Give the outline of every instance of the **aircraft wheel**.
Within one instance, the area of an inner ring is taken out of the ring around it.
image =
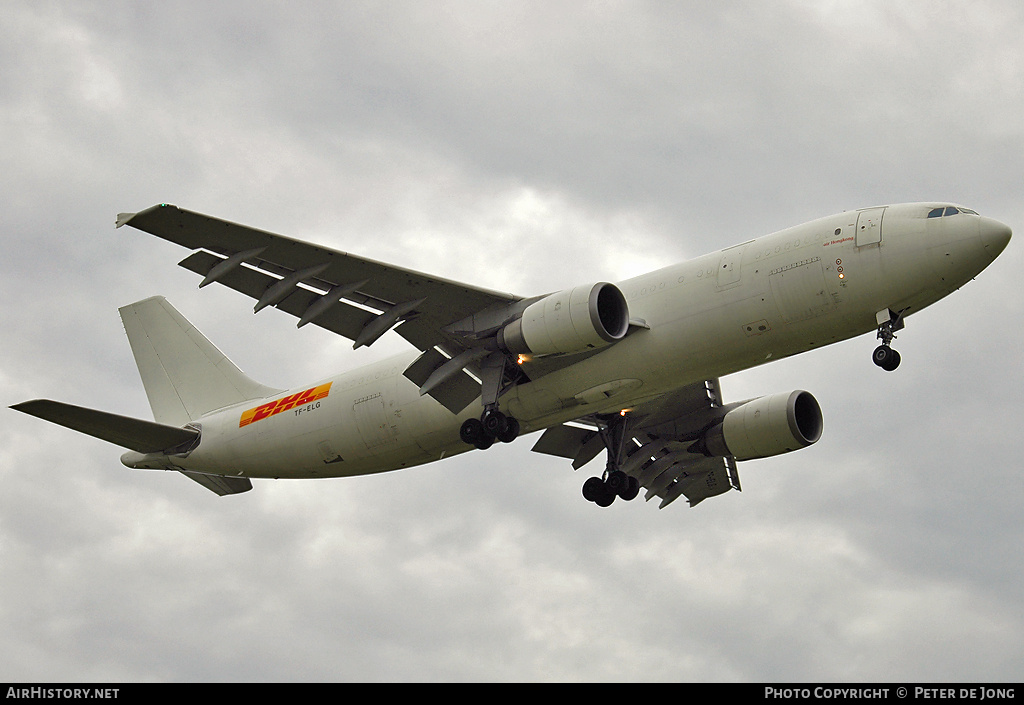
[[[520,425],[517,419],[513,417],[507,417],[505,430],[497,435],[497,439],[505,443],[510,443],[516,439],[520,431]]]
[[[589,501],[603,507],[609,506],[614,500],[616,496],[608,487],[606,483],[601,479],[597,477],[591,477],[583,484],[583,496]]]
[[[460,439],[464,442],[471,445],[476,445],[477,441],[483,439],[486,435],[483,425],[480,420],[471,418],[464,422],[460,428]]]
[[[608,489],[611,493],[621,496],[622,492],[626,491],[629,486],[629,476],[619,470],[610,472],[605,482]]]
[[[484,430],[493,437],[499,437],[508,431],[509,425],[508,419],[504,414],[499,411],[489,411],[484,416],[482,422]]]
[[[603,507],[607,507],[611,505],[614,501],[617,496],[613,493],[607,490],[594,501],[598,506]]]
[[[874,363],[878,366],[887,371],[893,371],[899,366],[901,359],[899,353],[886,345],[880,345],[875,350],[872,357]]]
[[[600,495],[604,493],[604,483],[599,477],[590,477],[584,484],[582,490],[583,495],[586,500],[594,503]]]
[[[619,496],[625,501],[630,501],[634,499],[638,496],[640,489],[640,484],[636,477],[628,476],[628,484],[625,490],[619,492]]]

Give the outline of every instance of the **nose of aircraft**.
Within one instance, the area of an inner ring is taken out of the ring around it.
[[[1010,227],[996,220],[990,218],[982,217],[979,229],[979,237],[989,257],[993,260],[1005,249],[1011,239],[1012,231]]]

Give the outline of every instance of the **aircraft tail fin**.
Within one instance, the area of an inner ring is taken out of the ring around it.
[[[156,296],[122,307],[119,311],[156,421],[162,424],[182,426],[206,413],[229,405],[272,395],[281,391],[258,383],[247,376],[161,296]]]

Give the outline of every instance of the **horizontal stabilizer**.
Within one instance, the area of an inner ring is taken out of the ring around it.
[[[190,444],[199,437],[199,431],[189,428],[182,428],[43,399],[14,404],[11,408],[141,453],[162,452]]]

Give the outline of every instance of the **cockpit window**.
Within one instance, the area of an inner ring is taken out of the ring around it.
[[[938,207],[930,210],[927,216],[929,218],[935,218],[955,215],[959,213],[975,215],[979,215],[977,212],[971,209],[959,207],[948,206],[946,207]]]

